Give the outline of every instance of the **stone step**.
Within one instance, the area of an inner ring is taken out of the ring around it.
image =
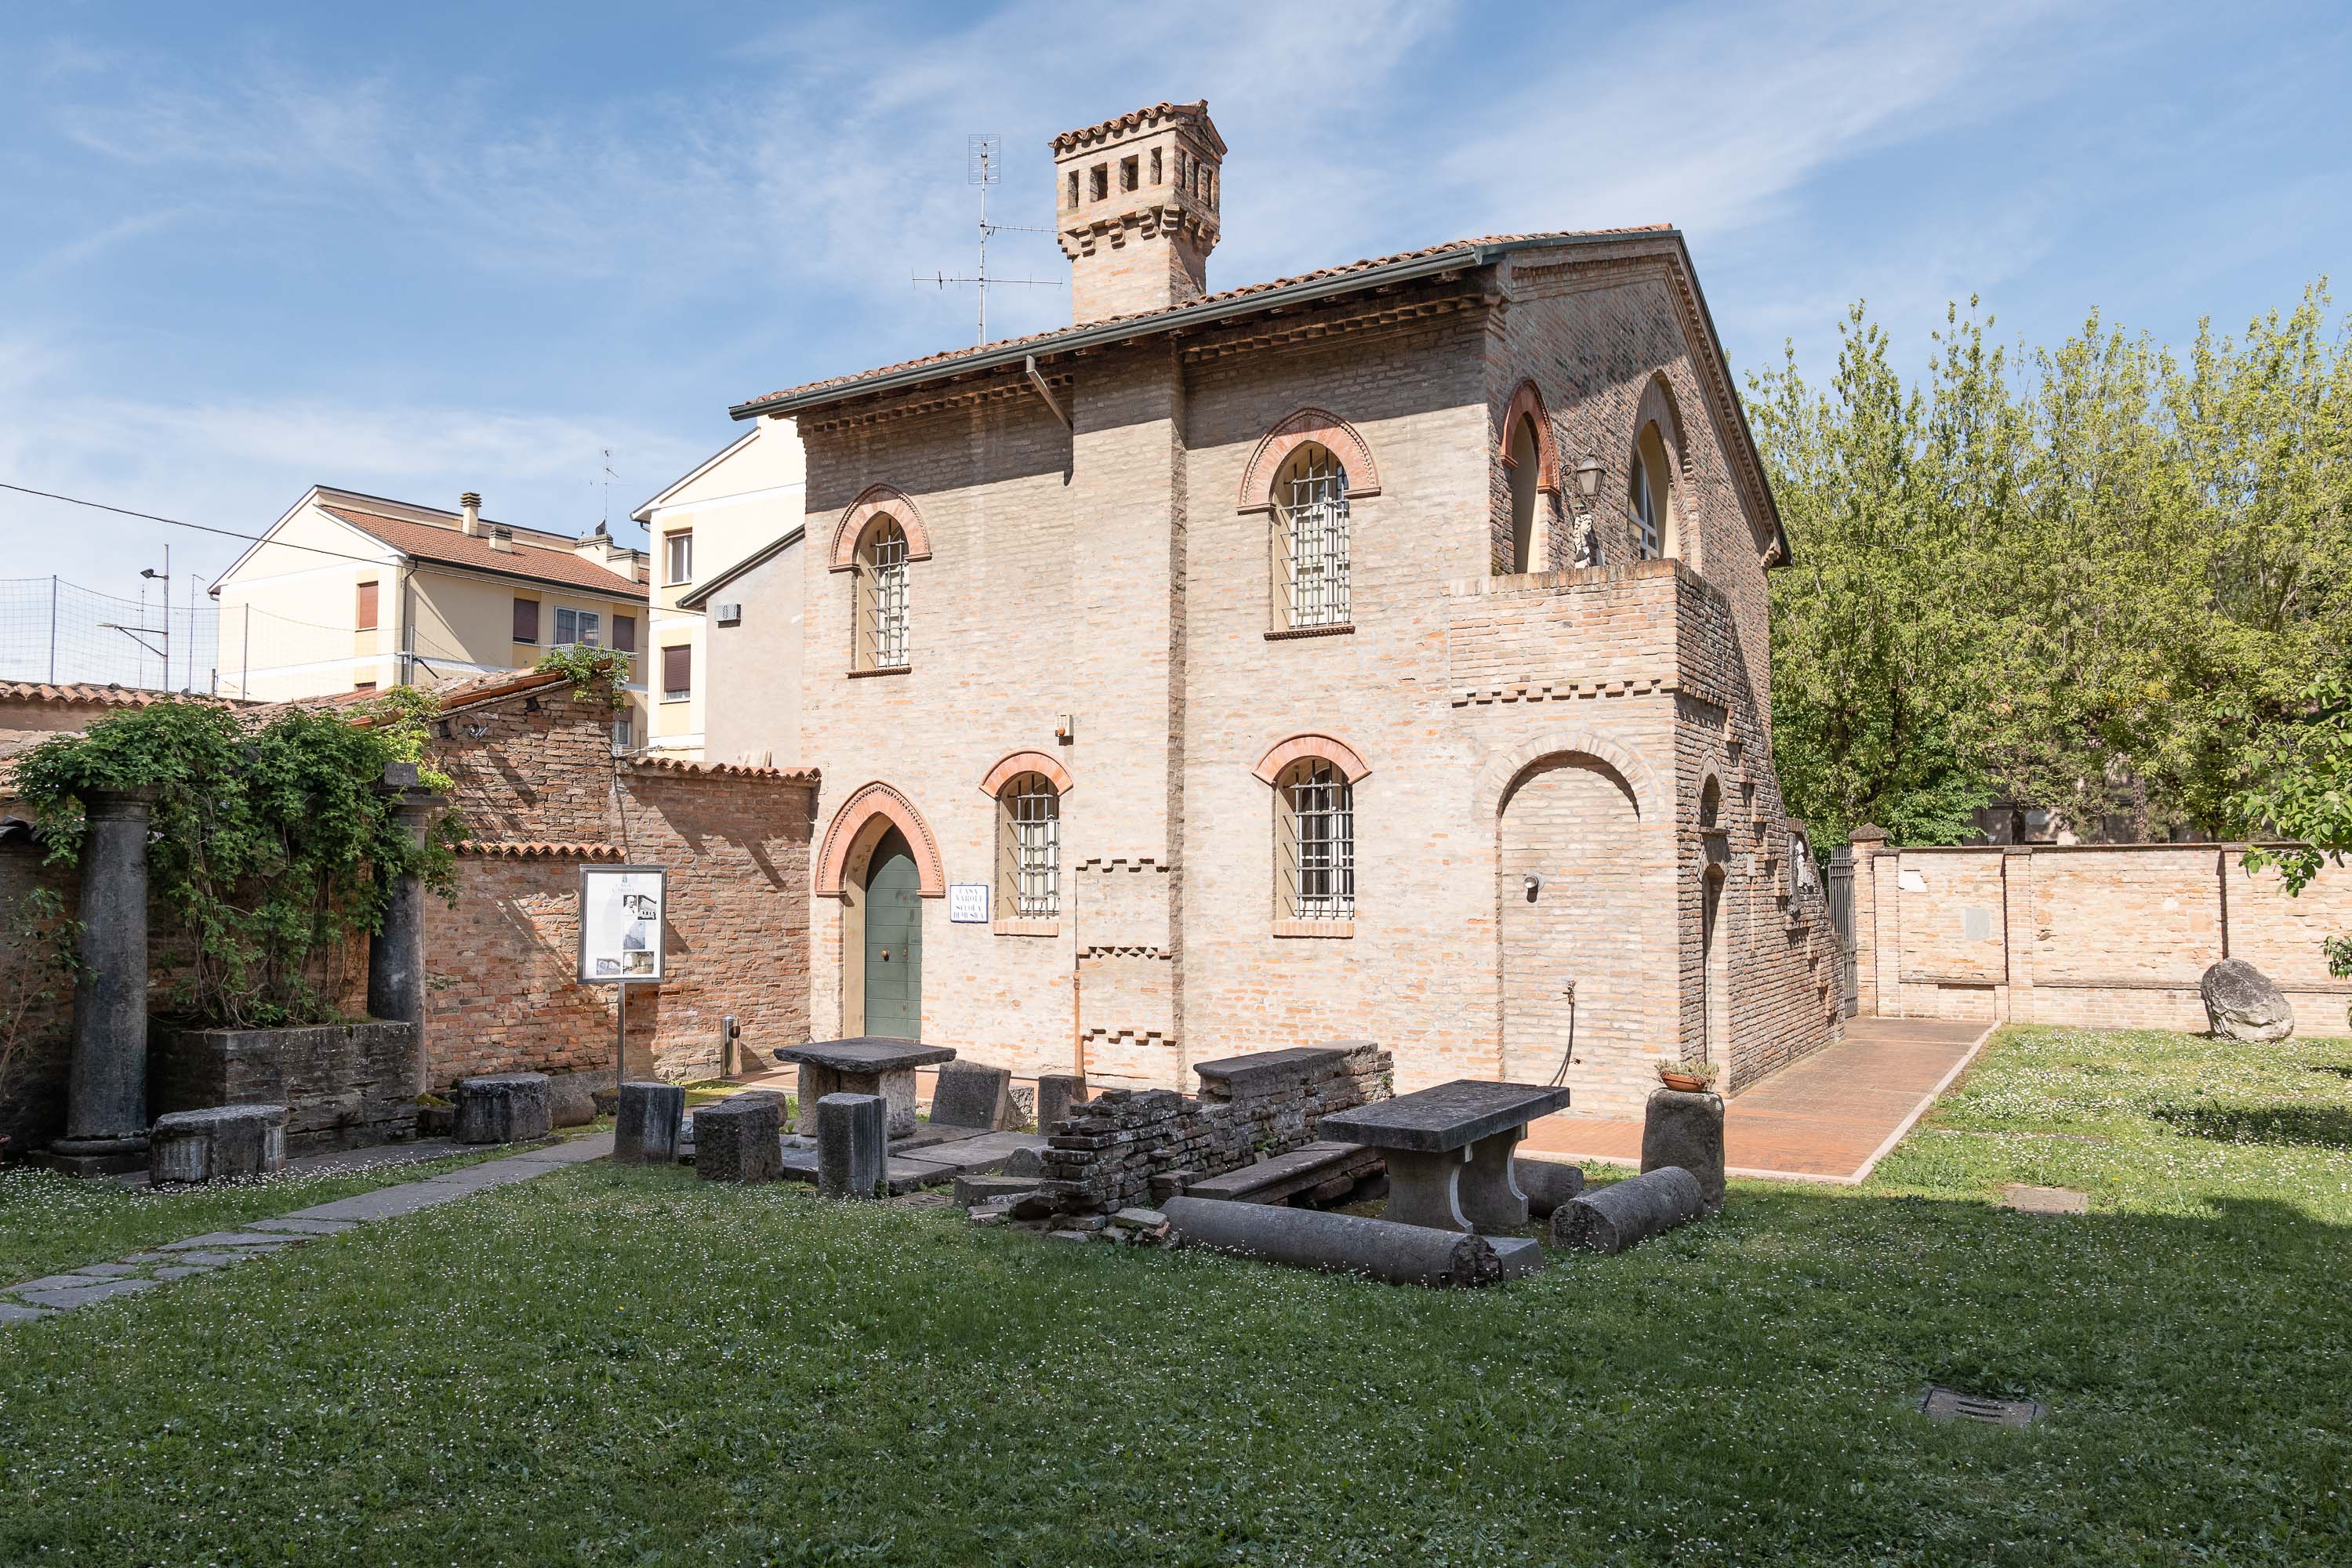
[[[1202,1199],[1269,1205],[1284,1203],[1294,1196],[1344,1177],[1359,1177],[1378,1172],[1384,1164],[1379,1150],[1366,1145],[1331,1141],[1318,1141],[1230,1173],[1192,1182],[1185,1188],[1185,1195]]]

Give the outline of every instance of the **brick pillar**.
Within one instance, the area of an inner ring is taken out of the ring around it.
[[[1854,861],[1853,890],[1857,974],[1858,1015],[1893,1017],[1900,1014],[1899,997],[1893,984],[1899,958],[1892,947],[1895,890],[1892,873],[1897,856],[1887,848],[1885,830],[1864,824],[1849,836]]]
[[[91,792],[83,798],[87,825],[80,858],[79,974],[74,997],[66,1136],[51,1144],[47,1163],[70,1175],[104,1175],[145,1168],[148,1150],[147,1079],[148,895],[147,850],[152,789]]]
[[[2031,845],[2004,845],[2002,858],[2004,898],[2003,910],[2007,1006],[2003,1016],[2011,1023],[2036,1022],[2034,1001],[2033,942],[2038,921],[2033,908],[2033,852]]]

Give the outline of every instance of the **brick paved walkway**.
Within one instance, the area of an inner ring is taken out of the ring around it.
[[[1859,1017],[1846,1021],[1843,1040],[1806,1058],[1726,1101],[1727,1163],[1731,1174],[1852,1184],[1861,1181],[1962,1070],[1994,1026],[1989,1023]],[[1639,1119],[1605,1120],[1568,1114],[1536,1122],[1519,1149],[1523,1153],[1632,1165],[1639,1163],[1642,1127]]]
[[[362,1224],[425,1209],[609,1155],[614,1135],[604,1131],[467,1166],[406,1184],[383,1187],[228,1230],[209,1233],[62,1273],[0,1288],[0,1324],[39,1318],[116,1297],[154,1289],[175,1279],[208,1272],[321,1237],[338,1234]]]

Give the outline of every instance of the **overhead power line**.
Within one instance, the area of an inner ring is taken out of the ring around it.
[[[0,480],[0,489],[40,498],[207,533],[257,542],[270,542],[279,548],[302,551],[371,564],[383,564],[382,556],[363,556],[210,526],[6,482]]]

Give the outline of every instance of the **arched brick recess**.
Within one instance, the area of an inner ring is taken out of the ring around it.
[[[1492,820],[1500,810],[1514,783],[1535,763],[1559,753],[1582,753],[1598,759],[1614,769],[1633,792],[1636,810],[1645,818],[1655,819],[1665,812],[1665,797],[1656,775],[1638,752],[1586,728],[1546,735],[1491,757],[1480,771],[1475,785],[1474,808],[1479,820]]]
[[[935,837],[911,802],[895,787],[877,780],[859,788],[836,810],[825,832],[817,862],[815,891],[818,896],[840,898],[851,850],[862,829],[876,816],[884,817],[900,829],[916,856],[921,897],[943,897],[946,890],[942,862]]]
[[[845,510],[836,525],[831,545],[830,570],[842,571],[854,568],[857,541],[868,522],[878,513],[887,512],[898,523],[907,539],[908,561],[930,558],[931,551],[927,530],[910,498],[893,487],[878,484],[870,486]]]
[[[1350,784],[1360,781],[1370,773],[1369,766],[1358,752],[1344,742],[1323,733],[1303,733],[1281,741],[1269,749],[1253,770],[1255,775],[1271,786],[1288,764],[1303,757],[1317,757],[1329,762],[1339,768]]]
[[[1559,495],[1559,465],[1554,426],[1538,388],[1532,380],[1523,380],[1514,393],[1501,425],[1501,455],[1506,468],[1513,466],[1510,455],[1515,433],[1522,417],[1531,420],[1536,435],[1538,457],[1538,490],[1557,499]]]
[[[1676,474],[1686,479],[1689,473],[1689,460],[1677,399],[1663,373],[1654,373],[1645,386],[1633,424],[1633,439],[1638,443],[1641,431],[1653,422],[1658,426],[1661,438],[1674,462]]]
[[[1242,512],[1268,510],[1272,505],[1272,484],[1283,463],[1301,446],[1311,442],[1324,446],[1338,458],[1347,471],[1347,494],[1352,499],[1379,494],[1380,479],[1371,449],[1353,426],[1327,410],[1312,406],[1300,408],[1278,423],[1262,439],[1244,473],[1237,508]]]
[[[982,793],[992,799],[1001,794],[1006,784],[1021,773],[1034,772],[1045,775],[1059,794],[1068,794],[1075,785],[1071,775],[1056,758],[1039,751],[1024,750],[1008,754],[991,768],[980,785]]]

